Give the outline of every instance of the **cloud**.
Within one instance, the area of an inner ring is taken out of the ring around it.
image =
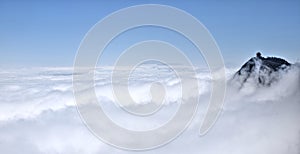
[[[72,90],[72,68],[39,68],[10,69],[0,70],[0,148],[2,153],[123,153],[216,153],[227,154],[254,153],[263,154],[267,153],[282,154],[286,153],[295,154],[300,153],[300,125],[299,121],[300,113],[300,68],[296,65],[286,74],[282,75],[279,81],[268,87],[263,87],[247,83],[242,91],[238,91],[234,85],[228,84],[224,108],[221,115],[216,123],[206,135],[201,137],[198,136],[200,126],[204,116],[210,95],[211,78],[208,70],[197,68],[197,77],[200,89],[199,90],[200,99],[198,112],[187,130],[175,140],[163,147],[148,151],[139,152],[123,151],[110,146],[97,139],[83,124],[77,111]],[[132,129],[140,130],[158,127],[172,117],[178,108],[180,97],[180,81],[174,72],[167,67],[150,64],[134,71],[130,77],[129,84],[129,90],[135,101],[139,103],[147,103],[152,98],[149,94],[149,88],[153,82],[160,81],[164,85],[167,93],[164,106],[158,113],[149,117],[138,117],[131,115],[120,109],[115,100],[110,83],[111,67],[101,67],[96,70],[95,82],[97,97],[108,116],[121,126]],[[231,78],[235,69],[227,69],[226,77]],[[190,71],[182,68],[183,71]]]

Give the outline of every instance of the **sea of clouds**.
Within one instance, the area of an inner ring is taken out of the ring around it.
[[[177,138],[170,143],[159,148],[147,151],[124,151],[105,144],[92,134],[83,123],[77,110],[73,92],[72,79],[72,68],[22,68],[14,69],[0,68],[0,153],[26,153],[30,154],[39,153],[92,153],[178,153],[231,154],[265,154],[269,153],[276,154],[300,154],[300,67],[297,63],[287,73],[281,74],[280,80],[268,87],[258,85],[250,82],[244,85],[241,90],[230,80],[237,69],[226,69],[226,76],[228,80],[224,106],[218,120],[208,133],[203,136],[199,136],[200,125],[203,120],[209,101],[211,90],[211,79],[209,70],[205,68],[196,68],[200,98],[197,112],[188,128]],[[162,125],[175,114],[179,106],[180,94],[180,81],[173,70],[163,65],[153,64],[146,64],[133,71],[128,81],[130,94],[137,103],[146,103],[151,100],[150,87],[153,82],[161,82],[165,87],[166,94],[163,106],[159,112],[148,117],[140,117],[129,114],[120,108],[113,94],[111,84],[111,77],[112,67],[98,67],[95,71],[95,89],[98,100],[106,114],[120,126],[134,130],[144,130],[158,127]],[[187,78],[190,70],[181,69],[187,72]]]

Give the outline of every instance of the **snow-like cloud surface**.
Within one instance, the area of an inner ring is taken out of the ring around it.
[[[198,137],[199,128],[204,116],[211,92],[210,86],[211,80],[209,71],[201,68],[196,69],[199,86],[199,94],[200,98],[198,111],[190,126],[183,134],[167,145],[154,150],[139,152],[123,151],[105,144],[92,135],[82,122],[76,108],[72,86],[72,68],[38,68],[16,69],[0,69],[0,147],[1,153],[129,153],[198,153],[213,154],[217,153],[224,154],[251,154],[255,153],[262,154],[270,153],[277,154],[300,154],[300,148],[300,71],[300,67],[296,66],[283,75],[280,80],[269,87],[264,87],[249,83],[241,90],[236,89],[234,85],[228,84],[224,108],[221,115],[216,123],[206,135]],[[151,129],[159,126],[172,117],[179,105],[177,102],[180,98],[180,81],[171,69],[164,66],[152,64],[140,68],[132,72],[129,81],[129,91],[136,103],[147,103],[152,98],[149,94],[151,83],[158,81],[164,84],[166,91],[165,104],[160,112],[150,117],[136,117],[121,110],[112,93],[111,80],[111,67],[100,67],[95,72],[95,88],[99,102],[108,116],[121,126],[136,130]],[[234,70],[227,69],[228,79],[232,76]]]

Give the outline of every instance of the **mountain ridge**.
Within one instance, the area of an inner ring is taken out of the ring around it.
[[[233,79],[234,80],[240,83],[240,88],[242,88],[244,84],[250,80],[251,80],[255,83],[262,86],[268,86],[280,79],[281,72],[287,72],[290,68],[292,64],[287,61],[284,59],[276,57],[263,57],[260,52],[257,52],[255,57],[250,58],[247,62],[243,64],[241,68],[234,74]]]

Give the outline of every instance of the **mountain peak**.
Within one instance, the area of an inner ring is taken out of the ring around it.
[[[268,58],[263,57],[261,53],[257,52],[255,57],[253,57],[246,62],[235,74],[233,78],[234,79],[241,83],[241,87],[244,86],[242,85],[250,80],[251,80],[255,82],[260,85],[268,86],[272,84],[273,82],[278,80],[279,76],[279,72],[284,71],[285,71],[289,68],[291,64],[285,60],[280,58],[274,57],[266,57]]]

